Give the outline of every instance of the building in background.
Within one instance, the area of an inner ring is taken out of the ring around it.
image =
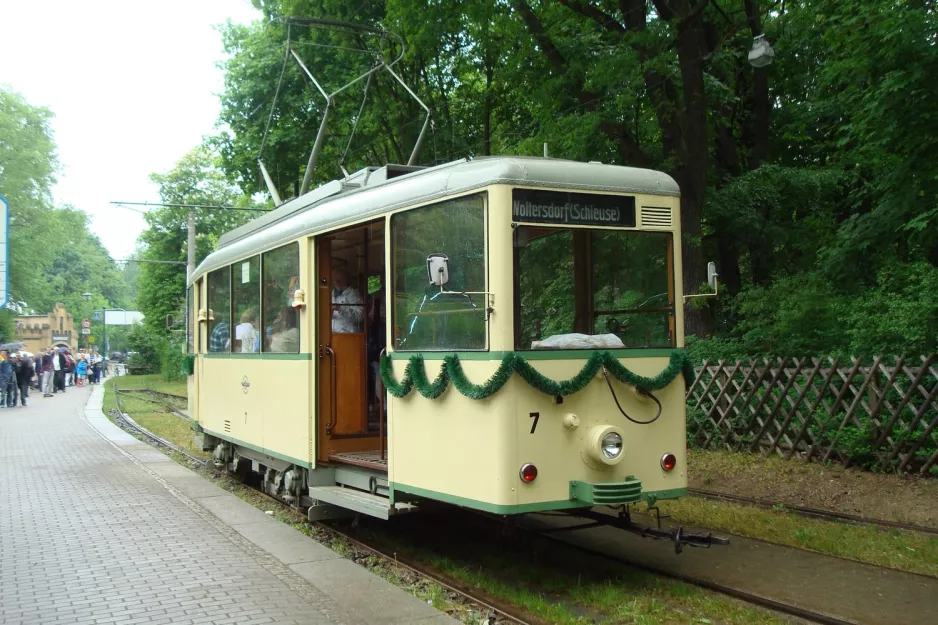
[[[55,346],[65,346],[76,352],[78,345],[78,334],[75,328],[73,318],[62,303],[57,303],[51,313],[44,315],[19,315],[14,318],[15,332],[15,341],[24,344],[25,350],[35,354],[44,347]]]

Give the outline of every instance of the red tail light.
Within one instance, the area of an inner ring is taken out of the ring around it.
[[[528,483],[532,482],[536,479],[538,472],[536,467],[532,464],[529,463],[522,466],[520,470],[520,477],[524,483]]]
[[[675,455],[670,453],[662,455],[661,462],[661,466],[663,470],[668,471],[673,470],[676,466],[677,461]]]

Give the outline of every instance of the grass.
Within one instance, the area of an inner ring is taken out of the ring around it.
[[[579,554],[570,554],[549,562],[531,563],[528,557],[519,558],[514,545],[506,546],[485,536],[472,540],[447,543],[456,546],[456,552],[447,552],[445,546],[423,547],[420,537],[405,538],[391,524],[364,522],[361,530],[370,532],[399,553],[404,553],[440,570],[443,574],[478,589],[492,597],[523,609],[543,622],[570,625],[589,623],[631,623],[652,625],[667,623],[750,623],[767,625],[787,622],[771,613],[677,582],[666,580],[622,566],[614,571],[596,571],[596,563]],[[207,479],[260,509],[272,511],[275,518],[289,525],[432,605],[471,625],[487,623],[487,616],[438,584],[415,576],[407,570],[360,552],[354,546],[320,527],[307,523],[288,507],[279,505],[247,486],[207,469],[198,471]],[[121,407],[144,427],[182,447],[208,457],[192,447],[192,437],[187,424],[175,416],[158,412],[160,406],[137,398],[121,396]],[[105,412],[115,407],[113,388],[142,388],[141,380],[157,376],[112,377],[107,383],[104,404]],[[148,379],[149,388],[157,389]]]
[[[431,532],[419,530],[421,537],[406,536],[406,530],[395,531],[385,524],[367,528],[372,535],[398,552],[428,563],[448,576],[483,591],[490,596],[523,609],[544,622],[571,625],[586,623],[737,623],[771,624],[787,622],[776,615],[676,581],[667,580],[626,566],[598,563],[593,557],[553,544],[547,551],[538,543],[512,537],[505,539],[471,526],[449,528],[438,542],[428,547]],[[463,536],[463,541],[452,541],[453,532]]]
[[[723,531],[739,535],[912,572],[938,576],[938,537],[912,532],[859,525],[850,525],[806,518],[786,512],[783,507],[768,510],[727,502],[718,502],[690,497],[679,500],[660,501],[658,505],[676,523]]]
[[[158,403],[129,395],[121,395],[121,408],[143,427],[157,435],[175,444],[187,452],[204,459],[211,458],[211,452],[204,452],[195,444],[194,433],[191,429],[191,423],[167,411]],[[105,384],[106,391],[103,406],[104,411],[111,419],[110,410],[116,408],[116,395],[111,389],[150,388],[157,390],[152,378],[159,378],[158,374],[150,376],[122,376],[109,379]],[[174,388],[171,386],[164,386],[161,388]]]
[[[160,374],[151,374],[147,375],[127,375],[108,378],[107,383],[116,385],[116,388],[125,389],[140,389],[144,388],[185,398],[188,394],[187,383],[185,379],[174,381],[165,381]]]

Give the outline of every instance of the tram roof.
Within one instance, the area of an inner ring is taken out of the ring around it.
[[[273,210],[221,236],[218,248],[199,265],[190,280],[241,259],[289,242],[301,236],[338,227],[407,206],[462,193],[494,184],[508,184],[588,191],[605,191],[678,197],[681,193],[677,184],[668,174],[653,170],[612,165],[536,157],[500,156],[461,160],[424,169],[390,165],[382,168],[366,168],[344,180],[333,181],[285,203]]]

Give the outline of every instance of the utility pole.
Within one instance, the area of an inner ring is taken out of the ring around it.
[[[188,228],[187,273],[187,280],[194,274],[195,266],[196,266],[195,261],[196,256],[195,251],[196,232],[195,227],[195,212],[191,207],[188,213]]]

